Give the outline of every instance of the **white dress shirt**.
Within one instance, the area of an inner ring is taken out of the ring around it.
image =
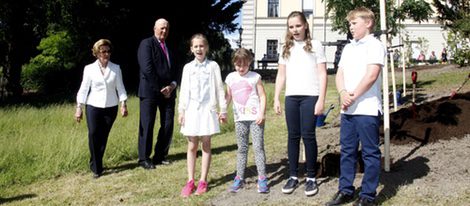
[[[371,34],[359,40],[353,40],[344,47],[339,64],[339,67],[343,69],[344,83],[344,88],[348,91],[353,91],[361,82],[363,78],[367,73],[368,65],[373,64],[380,65],[380,70],[384,64],[386,52],[384,45]],[[356,99],[354,103],[345,111],[341,110],[341,113],[352,115],[366,115],[377,116],[379,110],[382,114],[382,95],[381,91],[382,79],[380,75],[370,88],[370,89]]]
[[[100,108],[105,108],[115,106],[120,102],[127,100],[127,94],[123,83],[121,71],[120,66],[109,61],[102,75],[100,67],[98,59],[93,63],[85,66],[83,74],[83,77],[80,88],[77,94],[77,103],[81,104],[85,104]]]

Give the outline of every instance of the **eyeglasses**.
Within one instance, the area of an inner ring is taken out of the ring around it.
[[[102,54],[106,53],[111,54],[111,50],[102,50],[98,52]]]

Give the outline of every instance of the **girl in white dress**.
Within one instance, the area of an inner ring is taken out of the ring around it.
[[[189,197],[195,189],[197,195],[207,192],[207,177],[211,159],[211,135],[215,134],[220,132],[219,121],[226,122],[226,106],[225,94],[219,66],[217,63],[206,58],[209,48],[207,38],[201,34],[195,34],[191,39],[190,50],[196,58],[184,66],[180,90],[178,109],[179,114],[178,121],[181,126],[181,133],[188,138],[187,161],[188,180],[181,192],[182,197]],[[201,176],[198,185],[196,189],[194,182],[195,164],[197,156],[199,141],[202,141],[202,155]],[[219,107],[219,112],[217,112],[217,104]]]

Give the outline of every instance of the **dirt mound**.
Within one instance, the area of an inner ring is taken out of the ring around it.
[[[470,133],[470,92],[462,94],[457,94],[451,99],[448,97],[444,97],[437,100],[401,109],[396,112],[390,114],[390,140],[392,144],[406,144],[417,141],[425,144],[431,142],[435,142],[442,139],[461,138]]]

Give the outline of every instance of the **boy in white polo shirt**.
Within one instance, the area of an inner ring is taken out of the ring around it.
[[[359,144],[361,145],[362,155],[365,170],[359,195],[359,199],[352,205],[375,205],[376,189],[378,185],[379,181],[381,154],[379,146],[379,138],[380,116],[382,112],[380,73],[385,59],[385,50],[383,44],[372,35],[375,17],[372,11],[363,7],[361,7],[349,12],[347,18],[353,38],[350,43],[346,45],[342,53],[338,71],[336,75],[336,86],[341,97],[341,119],[340,138],[341,150],[340,167],[339,190],[333,198],[325,205],[341,205],[352,200],[354,196],[355,189],[353,185],[355,175]]]

